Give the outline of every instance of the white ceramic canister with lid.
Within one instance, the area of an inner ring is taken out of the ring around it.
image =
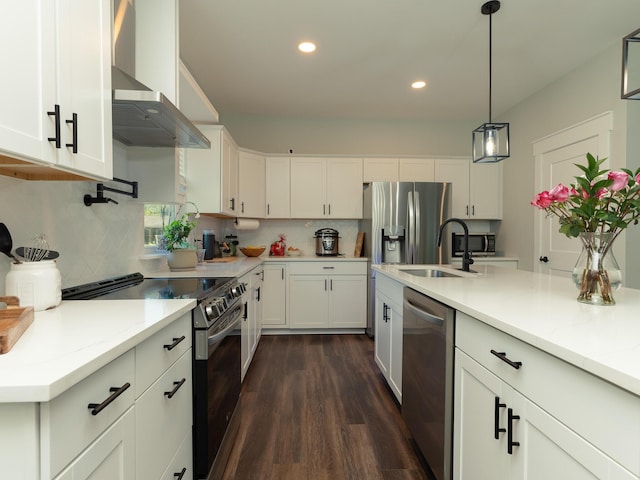
[[[32,306],[35,311],[39,311],[54,307],[60,304],[61,300],[61,276],[54,259],[46,261],[17,263],[11,264],[11,270],[7,273],[5,283],[7,296],[17,296],[20,301],[20,307]]]

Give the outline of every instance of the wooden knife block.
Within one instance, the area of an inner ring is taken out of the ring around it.
[[[0,297],[0,302],[7,303],[7,308],[0,310],[0,354],[7,353],[31,324],[34,319],[34,311],[33,307],[25,307],[23,308],[19,306],[19,298],[10,296],[8,297]]]

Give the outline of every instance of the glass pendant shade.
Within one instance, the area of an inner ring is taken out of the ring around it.
[[[495,163],[504,160],[510,156],[509,147],[509,123],[485,123],[474,130],[472,135],[473,163]]]
[[[640,100],[640,28],[623,38],[622,73],[622,86],[621,99],[629,99]]]

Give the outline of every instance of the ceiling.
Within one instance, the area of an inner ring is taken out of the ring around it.
[[[387,119],[487,120],[489,105],[489,17],[480,13],[481,0],[180,0],[180,51],[182,59],[220,114],[223,124],[225,115]],[[500,11],[493,15],[493,114],[494,118],[612,45],[620,45],[623,36],[640,27],[640,0],[503,0]],[[302,55],[297,50],[297,43],[310,39],[319,46],[314,54]],[[420,91],[411,90],[410,82],[425,79],[428,87]]]

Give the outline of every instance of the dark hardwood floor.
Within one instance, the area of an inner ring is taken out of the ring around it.
[[[241,400],[241,425],[223,479],[247,480],[251,479],[332,480],[352,479],[375,480],[428,479],[412,447],[410,436],[399,411],[373,358],[373,341],[365,335],[301,335],[271,336],[263,335],[244,383]]]

